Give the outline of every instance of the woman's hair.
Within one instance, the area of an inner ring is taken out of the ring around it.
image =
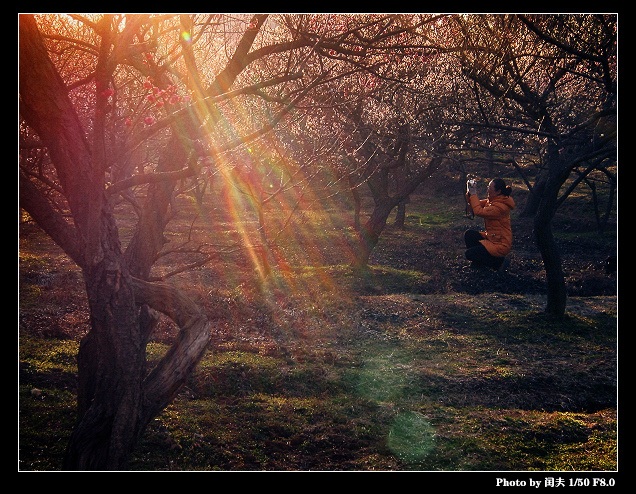
[[[492,180],[493,184],[495,190],[506,196],[510,196],[512,190],[511,186],[506,184],[504,180],[500,178],[496,178]]]

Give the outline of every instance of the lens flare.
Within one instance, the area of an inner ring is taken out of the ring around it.
[[[395,456],[406,463],[416,463],[421,461],[430,453],[434,446],[435,429],[427,419],[419,413],[410,411],[399,414],[395,419],[387,439],[387,446]]]

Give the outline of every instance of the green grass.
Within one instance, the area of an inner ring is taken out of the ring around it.
[[[413,268],[403,259],[390,257],[421,238],[447,246],[462,228],[460,210],[441,203],[421,211],[411,205],[405,232],[387,231],[378,247],[388,260],[372,264],[366,273],[356,273],[336,255],[327,255],[328,263],[298,261],[258,283],[234,269],[226,281],[201,270],[182,280],[213,317],[213,336],[208,351],[174,402],[151,423],[131,459],[132,471],[287,471],[291,470],[392,471],[613,471],[617,469],[616,365],[617,323],[616,298],[576,298],[563,321],[554,321],[541,314],[545,300],[537,294],[486,292],[472,294],[455,292],[421,293],[417,289],[432,280],[432,272]],[[76,417],[76,356],[80,338],[86,329],[87,314],[77,276],[55,270],[40,251],[23,244],[20,296],[19,468],[23,471],[60,471],[64,450]],[[293,260],[323,256],[321,242],[334,244],[332,229],[323,230],[305,250],[294,244],[283,246]],[[166,339],[149,343],[146,356],[151,363],[167,351]],[[611,246],[612,239],[585,232],[577,241]],[[432,260],[442,266],[444,247],[435,244]],[[325,217],[311,216],[314,225],[332,225]],[[40,236],[33,245],[43,248]]]
[[[152,423],[132,459],[132,470],[502,470],[612,470],[616,468],[616,422],[611,375],[614,362],[615,324],[611,317],[572,318],[556,326],[517,311],[499,312],[506,326],[494,325],[487,311],[456,308],[441,315],[446,329],[412,337],[402,330],[403,321],[383,319],[367,309],[360,324],[376,325],[374,333],[334,327],[333,341],[316,340],[317,348],[295,348],[292,339],[266,354],[256,347],[247,350],[228,347],[207,353],[178,399]],[[58,470],[74,416],[74,394],[60,387],[60,374],[72,373],[76,342],[25,337],[21,338],[21,360],[27,368],[20,389],[21,414],[20,429],[21,467],[26,470]],[[163,346],[151,345],[150,356],[159,357]],[[32,396],[30,390],[40,382],[41,396]]]

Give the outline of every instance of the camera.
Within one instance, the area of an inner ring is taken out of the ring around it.
[[[469,176],[466,183],[466,190],[471,194],[476,194],[477,180],[475,177]]]
[[[477,178],[472,175],[467,175],[466,187],[466,191],[471,195],[476,194],[477,184]],[[474,212],[469,202],[468,196],[466,196],[465,216],[471,219],[474,219]]]

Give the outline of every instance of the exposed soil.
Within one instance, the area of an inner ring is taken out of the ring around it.
[[[473,268],[464,256],[463,233],[468,228],[479,229],[483,227],[483,220],[464,218],[462,207],[452,195],[449,204],[457,210],[457,220],[450,227],[429,229],[421,227],[408,219],[404,228],[395,227],[390,219],[370,260],[371,270],[380,265],[382,269],[409,270],[419,274],[407,285],[395,283],[390,276],[376,270],[368,282],[349,286],[359,295],[379,295],[395,293],[428,294],[486,295],[492,293],[536,296],[539,301],[546,292],[545,274],[540,254],[535,246],[532,231],[532,219],[513,218],[514,238],[513,251],[509,256],[511,263],[507,272],[497,272],[487,268]],[[81,273],[35,224],[25,223],[20,226],[20,245],[21,257],[20,282],[26,289],[41,289],[42,295],[37,306],[20,305],[20,330],[46,336],[75,338],[88,330],[88,317]],[[595,227],[589,222],[579,222],[578,227],[584,235],[578,236],[571,221],[557,216],[554,231],[568,231],[570,240],[558,240],[568,296],[576,299],[567,301],[569,307],[575,304],[577,297],[617,297],[617,272],[606,268],[606,257],[616,254],[615,225],[606,226],[607,234],[588,234]],[[197,271],[191,276],[216,292],[231,287],[233,283],[245,290],[257,277],[247,256],[243,253],[234,253],[231,258]],[[306,262],[316,265],[340,264],[346,261],[347,242],[343,239],[291,253],[289,260],[299,266]],[[210,307],[214,319],[221,320],[228,316],[234,324],[237,308],[229,304]],[[226,213],[216,207],[212,212],[217,215],[216,221],[222,222]],[[184,210],[187,221],[182,225],[186,232],[192,217]],[[39,257],[38,265],[30,261],[29,254]],[[415,196],[410,203],[423,202],[425,198]]]
[[[205,309],[213,324],[211,350],[270,356],[283,364],[264,377],[251,375],[247,367],[228,365],[211,378],[203,370],[180,392],[179,400],[216,400],[228,422],[220,428],[253,431],[266,451],[264,460],[246,462],[241,452],[250,445],[230,441],[226,447],[215,447],[214,429],[189,446],[194,453],[208,441],[211,445],[205,460],[222,470],[366,469],[359,457],[367,450],[373,469],[405,469],[389,455],[379,456],[375,436],[351,437],[349,411],[341,417],[331,415],[336,407],[314,419],[319,422],[287,438],[286,419],[273,415],[267,425],[249,396],[263,386],[262,393],[323,394],[325,399],[339,382],[332,377],[343,369],[359,367],[367,347],[386,344],[403,337],[431,346],[446,345],[446,334],[459,340],[471,333],[470,320],[476,310],[488,318],[519,309],[540,314],[545,306],[545,277],[542,260],[532,238],[532,220],[514,219],[514,246],[508,271],[500,273],[486,268],[472,268],[464,258],[463,231],[483,226],[481,220],[465,218],[457,198],[445,198],[457,212],[457,220],[444,227],[423,226],[417,219],[423,198],[413,197],[405,228],[388,225],[371,257],[369,273],[354,277],[345,268],[349,217],[331,221],[332,236],[324,235],[321,246],[308,242],[299,249],[281,245],[287,264],[294,290],[270,285],[263,291],[249,257],[239,250],[222,257],[218,262],[175,277],[170,281],[187,290]],[[515,365],[524,379],[510,382],[499,378],[491,360],[479,361],[479,349],[471,346],[477,368],[466,375],[429,376],[422,384],[440,404],[453,407],[503,407],[500,396],[506,396],[505,408],[546,413],[568,411],[584,414],[591,429],[599,421],[611,432],[616,394],[616,355],[612,348],[595,349],[593,366],[585,357],[589,349],[567,341],[553,346],[549,329],[545,338],[538,334],[531,345],[520,344],[515,350]],[[89,318],[81,273],[35,224],[21,224],[19,333],[48,338],[77,340],[89,330]],[[605,270],[604,260],[615,251],[615,235],[610,224],[607,235],[592,234],[594,224],[578,222],[579,236],[567,216],[555,219],[568,296],[567,312],[611,319],[617,304],[617,273]],[[76,376],[56,371],[39,372],[21,361],[21,384],[34,388],[76,391]],[[170,435],[163,424],[151,427],[139,458],[166,451],[167,463],[178,460],[174,437],[181,428],[186,435],[188,424],[176,421]],[[183,221],[176,221],[170,234],[174,239],[183,233],[213,237],[214,233],[201,226],[191,229],[191,211],[184,209]],[[450,458],[431,463],[428,468],[443,469],[453,464],[463,469],[478,468],[479,462],[463,464],[451,444],[446,451]],[[170,344],[177,330],[169,321],[162,321],[151,340]],[[217,216],[208,225],[229,225],[224,209],[209,207],[205,214]],[[498,415],[490,410],[479,420],[499,434]],[[309,381],[292,380],[294,369],[306,365],[313,373]],[[558,426],[548,445],[564,443],[563,430]],[[311,284],[303,285],[303,269],[311,269]],[[195,457],[189,457],[175,469],[191,467]],[[459,435],[452,420],[446,435]],[[162,270],[172,268],[170,257],[162,261]],[[53,454],[36,448],[32,456]],[[388,407],[378,421],[389,420]],[[53,465],[60,461],[54,456],[46,459]],[[144,461],[136,468],[151,469]],[[487,331],[481,328],[475,331],[480,337]],[[576,439],[585,448],[586,437]],[[498,470],[496,461],[487,467]],[[540,452],[532,454],[542,461]]]
[[[373,253],[372,263],[387,265],[402,269],[410,269],[430,274],[430,280],[416,289],[422,293],[457,293],[478,294],[493,291],[512,294],[537,294],[546,292],[544,268],[540,255],[534,244],[532,234],[532,219],[514,221],[514,248],[509,256],[511,263],[507,272],[500,273],[488,268],[475,268],[464,258],[462,242],[464,229],[483,229],[483,221],[476,219],[443,231],[435,230],[434,237],[389,226],[383,234],[382,243],[391,244],[391,251],[382,249],[382,245]],[[595,244],[588,241],[584,244],[571,241],[560,243],[568,296],[616,295],[616,272],[606,272],[605,261],[610,254],[604,241],[600,240]]]

